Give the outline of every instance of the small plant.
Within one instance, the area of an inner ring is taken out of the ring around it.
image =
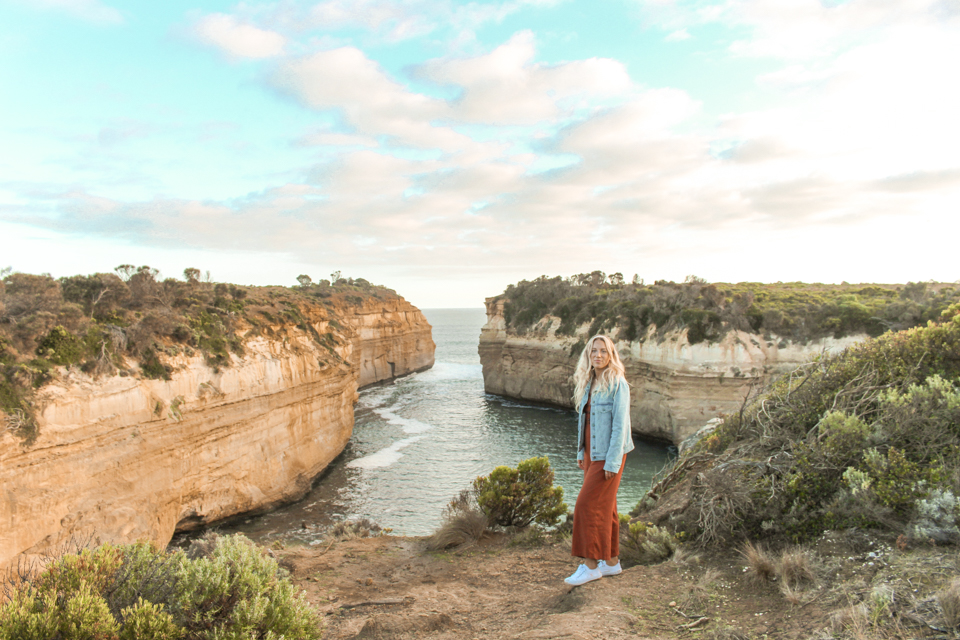
[[[177,395],[171,402],[169,408],[168,415],[176,422],[182,421],[182,412],[181,408],[185,401],[183,395]]]
[[[42,357],[57,365],[68,365],[78,363],[83,356],[85,349],[84,342],[78,337],[59,324],[51,329],[45,337],[39,341],[36,351],[37,355]]]
[[[867,607],[867,615],[871,624],[875,626],[879,624],[882,619],[892,615],[891,608],[894,603],[895,597],[894,589],[887,585],[877,585],[870,592],[865,603]]]
[[[180,622],[188,632],[205,638],[242,637],[267,637],[268,632],[274,637],[319,639],[321,623],[289,580],[281,579],[279,566],[276,561],[242,535],[219,537],[212,555],[181,564],[177,577],[177,589],[172,599],[171,608],[188,614]]]
[[[936,594],[936,598],[942,612],[944,626],[955,631],[960,625],[960,578],[955,578],[947,587]]]
[[[931,540],[940,544],[957,543],[960,539],[960,529],[957,524],[958,515],[960,515],[960,500],[949,490],[934,490],[930,496],[917,502],[917,513],[915,519],[909,528],[910,536],[914,539],[926,541]]]
[[[641,564],[651,564],[663,561],[671,557],[677,549],[679,545],[677,538],[667,530],[652,524],[638,521],[630,524],[626,527],[621,526],[621,535],[626,538],[626,545],[629,555],[635,556],[637,562]]]
[[[719,625],[709,629],[699,636],[700,640],[750,640],[751,635],[740,628],[724,625]]]
[[[563,488],[553,486],[554,474],[547,457],[537,457],[521,461],[516,469],[501,465],[494,469],[489,476],[478,477],[473,484],[475,498],[480,508],[492,523],[504,527],[525,527],[534,522],[543,526],[554,526],[567,512],[567,506],[563,501]]]
[[[52,638],[87,640],[211,640],[225,638],[286,638],[290,640],[319,640],[323,622],[283,575],[276,561],[247,539],[239,536],[209,537],[191,548],[190,552],[157,550],[144,543],[123,546],[107,545],[58,558],[36,575],[21,575],[22,580],[7,592],[8,600],[0,606],[0,640],[48,640]]]
[[[366,518],[355,521],[348,520],[339,522],[332,528],[331,532],[334,539],[338,541],[380,536],[389,534],[392,529],[382,527],[378,524]]]
[[[799,548],[793,548],[785,551],[781,554],[776,567],[778,577],[782,584],[794,589],[814,583],[816,579],[813,556],[807,551]]]
[[[763,546],[756,544],[751,541],[747,541],[740,549],[740,554],[747,563],[747,568],[746,572],[749,579],[758,584],[766,583],[774,579],[777,573],[777,567],[773,558]]]
[[[489,521],[487,515],[482,511],[477,503],[474,495],[470,490],[464,489],[448,505],[445,510],[441,526],[427,541],[427,548],[434,551],[448,548],[479,540],[489,527]]]
[[[184,637],[185,631],[174,622],[173,616],[166,611],[163,604],[154,604],[141,598],[135,605],[122,610],[121,615],[124,623],[119,638],[123,640],[178,640]]]

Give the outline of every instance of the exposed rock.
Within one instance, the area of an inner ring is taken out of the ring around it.
[[[38,555],[70,541],[94,537],[107,541],[148,540],[164,546],[177,530],[186,530],[246,511],[263,510],[303,496],[316,476],[342,451],[351,435],[358,388],[433,366],[435,349],[430,326],[420,311],[401,298],[367,298],[350,304],[309,305],[300,310],[314,331],[307,332],[291,324],[260,328],[246,340],[244,356],[233,356],[232,365],[216,371],[207,366],[200,355],[169,358],[175,372],[168,381],[116,376],[97,380],[75,370],[64,371],[58,380],[40,390],[39,438],[27,447],[8,433],[0,435],[0,568],[19,554]]]
[[[826,338],[803,344],[792,343],[777,337],[768,340],[759,335],[731,330],[717,343],[688,344],[685,331],[673,332],[659,338],[652,329],[641,341],[616,341],[631,388],[631,410],[632,428],[636,434],[679,444],[713,418],[738,410],[751,387],[807,361],[820,352],[835,352],[864,339],[865,335],[837,339]],[[583,326],[575,337],[555,336],[560,319],[548,315],[523,336],[508,331],[504,317],[504,297],[487,298],[487,322],[481,332],[479,350],[483,371],[485,390],[489,393],[572,408],[573,382],[572,378],[580,351],[587,327]]]

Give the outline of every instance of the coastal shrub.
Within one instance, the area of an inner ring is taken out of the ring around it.
[[[48,640],[52,638],[74,638],[84,640],[210,640],[228,638],[286,638],[290,640],[320,640],[323,622],[283,573],[274,559],[241,535],[213,538],[201,543],[202,553],[158,550],[145,543],[129,545],[106,545],[57,558],[36,576],[27,576],[15,586],[8,601],[0,606],[0,640]]]
[[[154,604],[141,598],[132,606],[122,610],[121,615],[123,626],[119,636],[119,640],[178,640],[184,637],[186,631],[176,624],[172,615],[166,611],[163,604]]]
[[[956,543],[960,542],[960,528],[958,528],[958,518],[960,518],[960,501],[950,489],[938,489],[931,492],[929,497],[919,500],[917,504],[917,512],[914,520],[908,530],[913,539],[924,541],[931,541],[941,544]]]
[[[560,318],[557,336],[574,336],[581,327],[589,326],[588,334],[617,329],[620,340],[642,340],[653,327],[660,337],[667,331],[685,329],[690,344],[721,339],[730,330],[742,330],[803,342],[828,336],[839,337],[856,334],[878,335],[890,330],[898,331],[937,320],[943,310],[960,301],[960,288],[948,283],[910,283],[906,285],[828,285],[816,283],[708,283],[701,278],[691,277],[680,283],[661,280],[646,286],[638,279],[630,283],[597,271],[567,278],[542,276],[534,280],[509,285],[502,295],[507,329],[521,335],[548,314]]]
[[[320,638],[321,623],[317,615],[290,581],[282,577],[277,562],[260,548],[241,535],[220,537],[211,555],[180,564],[177,576],[177,587],[171,599],[170,607],[178,623],[186,629],[187,637],[210,638],[263,638],[268,636],[307,639]]]
[[[653,564],[667,559],[675,552],[679,545],[678,541],[674,534],[664,528],[648,523],[637,521],[621,527],[620,532],[622,541],[626,543],[621,546],[621,555],[632,563],[645,564]]]
[[[918,539],[948,542],[957,539],[957,492],[960,476],[960,317],[953,307],[944,314],[941,322],[881,336],[853,346],[836,355],[820,357],[785,376],[737,412],[725,417],[711,435],[686,450],[676,463],[681,470],[688,460],[701,460],[697,475],[668,474],[669,481],[644,503],[646,511],[658,509],[658,503],[674,489],[690,492],[684,507],[670,517],[671,526],[704,544],[722,544],[743,536],[752,539],[781,535],[797,543],[815,537],[826,529],[879,528]]]
[[[79,337],[68,331],[62,325],[57,325],[45,336],[39,341],[36,351],[37,355],[45,358],[56,365],[67,365],[79,362],[85,351],[85,344]]]
[[[343,328],[334,323],[327,302],[334,301],[344,305],[357,305],[368,299],[396,299],[395,292],[362,279],[342,278],[332,285],[326,280],[303,287],[247,287],[210,281],[209,272],[201,279],[199,268],[184,269],[184,280],[160,277],[159,271],[148,266],[119,265],[113,274],[78,275],[55,279],[47,275],[0,272],[0,412],[0,429],[10,428],[28,445],[38,436],[35,408],[31,402],[34,390],[56,378],[58,366],[79,366],[84,373],[94,376],[134,374],[153,379],[169,379],[175,365],[168,358],[184,351],[191,356],[198,351],[214,369],[231,366],[231,354],[243,355],[245,340],[263,334],[275,339],[297,338],[294,326],[318,339],[314,325],[327,320],[330,329],[321,342],[335,360],[341,358],[334,347],[345,342]]]
[[[498,466],[489,475],[476,478],[473,484],[474,493],[478,505],[493,524],[504,527],[525,527],[533,523],[545,526],[554,526],[567,512],[567,506],[563,501],[563,487],[553,486],[554,474],[547,457],[535,457],[520,462],[516,468]]]

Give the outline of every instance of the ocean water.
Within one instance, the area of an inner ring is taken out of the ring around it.
[[[576,464],[576,414],[571,411],[531,405],[484,393],[477,344],[485,316],[483,309],[435,309],[423,311],[433,327],[433,335],[437,348],[434,368],[361,391],[355,411],[355,428],[350,443],[302,500],[261,516],[236,519],[220,527],[227,532],[242,532],[261,543],[283,538],[317,544],[329,526],[339,521],[367,518],[399,535],[428,535],[437,528],[447,503],[478,476],[487,474],[498,465],[514,465],[531,456],[548,456],[555,471],[555,482],[564,488],[565,500],[572,509],[583,477]],[[671,447],[635,440],[636,449],[629,454],[618,497],[619,511],[629,512],[649,487],[652,476],[663,467],[671,454]]]

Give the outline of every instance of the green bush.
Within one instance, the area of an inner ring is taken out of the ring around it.
[[[184,637],[185,631],[174,622],[173,616],[164,610],[164,605],[151,603],[140,598],[136,604],[122,610],[123,628],[119,635],[120,640],[178,640]]]
[[[337,334],[324,336],[323,345],[339,360],[335,347],[346,342],[345,330],[332,322],[334,316],[317,296],[357,305],[369,299],[398,299],[395,292],[362,279],[342,278],[332,286],[328,281],[306,287],[243,287],[200,279],[198,269],[186,268],[183,281],[172,278],[160,279],[158,271],[148,266],[119,265],[115,273],[59,278],[18,273],[0,273],[0,411],[4,411],[0,428],[10,427],[28,445],[38,436],[32,391],[57,377],[56,366],[79,365],[83,372],[96,376],[130,373],[124,362],[137,362],[140,375],[154,379],[169,379],[173,369],[162,354],[170,354],[175,342],[200,351],[214,370],[231,365],[231,354],[244,355],[244,341],[259,334],[276,339],[287,339],[294,325],[318,338],[313,324],[326,320]],[[265,326],[261,318],[267,318],[272,326]]]
[[[84,341],[72,333],[66,330],[63,326],[57,325],[39,342],[36,351],[37,355],[42,357],[57,365],[66,365],[78,363],[86,351]]]
[[[659,337],[668,331],[686,329],[689,344],[719,341],[729,330],[745,330],[801,342],[828,336],[839,337],[862,333],[875,337],[888,330],[901,330],[937,320],[943,310],[960,301],[960,289],[949,283],[912,283],[905,285],[833,285],[797,283],[709,283],[693,276],[681,283],[662,281],[647,286],[637,279],[631,284],[598,271],[566,278],[545,276],[508,286],[502,295],[505,319],[510,330],[518,334],[526,331],[547,314],[560,318],[557,335],[573,337],[581,326],[588,325],[588,335],[617,328],[620,340],[644,340],[649,329],[655,327]]]
[[[319,638],[321,625],[316,615],[289,580],[280,578],[277,562],[242,535],[217,538],[213,552],[208,556],[181,563],[177,576],[177,587],[171,606],[190,637],[228,639],[264,638],[270,633],[276,638]]]
[[[142,543],[122,546],[108,545],[59,558],[37,576],[19,584],[8,602],[0,606],[0,640],[49,640],[53,638],[88,640],[197,640],[265,638],[296,640],[319,640],[323,622],[284,576],[276,562],[242,535],[202,540],[195,553],[161,551]]]
[[[677,462],[678,466],[703,457],[712,462],[697,475],[711,480],[694,483],[688,509],[674,518],[674,527],[704,541],[723,542],[742,532],[758,537],[783,534],[795,541],[813,538],[826,529],[875,526],[896,533],[932,529],[934,520],[941,537],[949,538],[957,527],[950,513],[935,496],[955,495],[960,471],[960,316],[950,309],[943,316],[943,322],[881,336],[853,346],[834,356],[821,357],[780,379],[741,411],[726,417],[713,433],[686,452]],[[713,494],[722,478],[735,479],[748,499],[735,503]],[[660,499],[679,487],[680,475],[653,498]],[[736,527],[710,527],[711,522],[736,523]]]
[[[499,465],[487,476],[478,477],[473,484],[477,503],[493,524],[505,527],[525,527],[534,522],[544,526],[554,526],[567,512],[567,506],[563,501],[563,488],[553,486],[554,474],[547,457],[536,457],[519,462],[517,469]]]
[[[630,523],[628,518],[624,519],[621,513],[621,557],[626,557],[631,563],[646,564],[652,564],[660,562],[668,558],[675,552],[679,545],[677,538],[670,531],[652,524],[638,521]]]

